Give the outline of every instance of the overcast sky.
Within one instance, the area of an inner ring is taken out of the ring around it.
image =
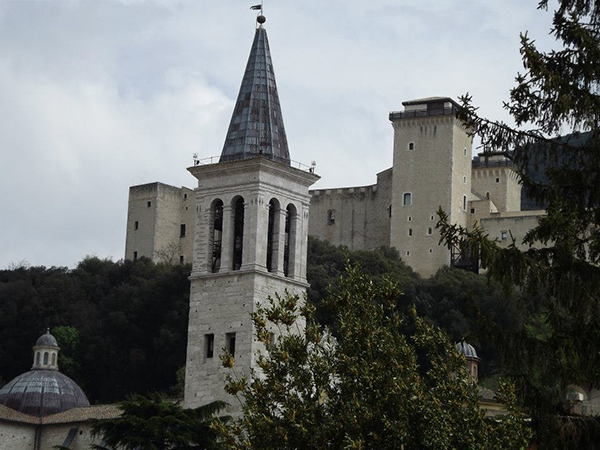
[[[192,164],[193,152],[206,157],[220,154],[253,37],[255,13],[248,9],[258,0],[0,0],[0,269],[25,260],[33,265],[72,267],[86,255],[122,259],[124,252],[128,186],[156,181],[193,187],[194,179],[185,169]],[[392,166],[392,129],[388,120],[389,111],[402,109],[401,101],[436,95],[456,97],[469,91],[485,116],[509,120],[501,105],[522,66],[519,54],[519,32],[528,30],[545,48],[554,44],[548,34],[552,14],[536,10],[537,0],[266,0],[265,15],[291,157],[306,164],[316,160],[320,188],[372,184],[376,173]]]

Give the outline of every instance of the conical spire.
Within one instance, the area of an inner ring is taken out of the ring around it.
[[[220,162],[263,156],[281,163],[290,165],[290,159],[288,145],[281,110],[266,30],[262,25],[265,17],[259,16],[262,20],[257,28],[243,79],[222,152]]]

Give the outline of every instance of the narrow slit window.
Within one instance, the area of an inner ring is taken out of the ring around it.
[[[46,365],[48,364],[49,355],[48,352],[44,352],[43,359],[43,364]]]
[[[465,195],[463,195],[463,203],[462,207],[466,212],[467,208],[467,196]]]
[[[152,202],[151,201],[147,201],[147,206],[149,209],[152,205]]]
[[[408,145],[408,150],[413,150],[415,149],[415,145],[414,142],[410,142]]]
[[[231,356],[235,357],[236,345],[236,333],[227,333],[226,336],[226,348],[228,352]]]
[[[133,253],[133,259],[135,262],[138,258],[138,253],[139,252],[135,251]]]
[[[432,235],[433,231],[432,227],[428,227],[427,233],[428,235]]]
[[[181,224],[180,227],[180,238],[184,238],[186,235],[186,224]]]
[[[180,255],[180,264],[183,264],[184,262],[184,255]]]
[[[205,334],[205,357],[208,358],[213,358],[214,354],[214,334]]]
[[[410,228],[408,230],[408,236],[413,236],[413,230],[414,229]]]
[[[279,239],[280,231],[279,233],[280,204],[276,199],[272,199],[269,203],[269,211],[268,228],[267,232],[268,236],[267,241],[267,259],[266,264],[268,272],[274,272],[276,269],[278,261]]]
[[[134,225],[134,229],[137,230],[139,229],[139,221],[135,221]]]

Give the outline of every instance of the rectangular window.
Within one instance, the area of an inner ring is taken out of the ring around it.
[[[409,236],[412,236],[413,235],[413,231],[412,228],[409,228],[408,233]]]
[[[500,178],[497,177],[496,179],[496,183],[499,183],[500,182]]]
[[[180,255],[180,264],[183,264],[184,262],[184,255]]]
[[[148,208],[151,207],[152,203],[151,201],[147,201],[147,206]]]
[[[205,350],[205,357],[208,358],[213,358],[214,352],[214,334],[205,334],[204,338],[205,346],[204,344]]]
[[[181,224],[180,227],[180,238],[182,238],[186,236],[186,226],[185,224]]]
[[[508,232],[506,231],[502,231],[501,234],[501,240],[503,241],[507,241],[508,236]]]
[[[133,253],[133,260],[136,261],[138,257],[138,253],[139,252],[135,251]]]
[[[432,235],[432,227],[428,227],[427,235],[428,233],[428,235]]]
[[[471,214],[474,214],[475,213],[475,209],[473,208],[471,208]]]
[[[331,225],[335,224],[335,211],[333,208],[332,210],[328,210],[327,217],[328,225]]]
[[[183,200],[187,200],[187,196],[188,198],[187,194],[184,194],[183,198],[185,199]]]
[[[235,357],[236,337],[236,333],[227,333],[226,336],[226,347],[227,351],[231,354],[231,356]]]
[[[139,221],[135,221],[134,225],[134,229],[137,230],[139,229]]]

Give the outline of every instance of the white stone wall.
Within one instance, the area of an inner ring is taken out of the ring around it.
[[[55,447],[63,444],[69,432],[73,428],[77,428],[76,434],[69,448],[73,450],[91,450],[93,444],[99,445],[102,439],[98,438],[94,439],[91,434],[91,426],[86,423],[69,423],[67,424],[52,424],[44,425],[41,435],[41,450],[51,450]]]
[[[250,313],[269,296],[287,290],[302,296],[306,288],[306,258],[309,214],[309,200],[308,187],[319,178],[315,175],[262,158],[244,160],[196,167],[188,169],[199,181],[196,193],[196,230],[194,238],[194,259],[191,279],[190,306],[184,406],[193,408],[215,400],[224,400],[231,404],[231,414],[239,414],[240,404],[224,393],[225,377],[229,370],[221,367],[219,356],[226,344],[226,333],[235,333],[235,372],[240,375],[249,373],[262,346],[254,340]],[[223,233],[220,270],[216,273],[212,272],[212,207],[218,199],[223,202]],[[244,222],[242,263],[240,270],[233,270],[233,206],[240,197],[244,202]],[[276,239],[275,262],[270,273],[267,269],[267,255],[269,207],[270,199],[277,199],[282,209],[275,217],[281,232]],[[286,208],[292,204],[296,212],[293,218],[296,233],[290,233],[290,271],[286,277],[283,270]],[[205,337],[214,334],[214,350],[212,358],[207,356]]]
[[[425,276],[430,276],[439,268],[450,263],[450,253],[446,247],[438,245],[439,234],[435,227],[438,219],[437,212],[440,206],[449,214],[450,222],[466,225],[469,213],[463,208],[463,194],[470,198],[471,188],[470,182],[471,166],[471,139],[458,121],[452,116],[433,116],[431,117],[397,119],[392,122],[395,131],[394,140],[394,159],[391,230],[390,245],[398,250],[402,258],[415,270]],[[403,204],[405,192],[412,195],[412,204],[408,206]],[[414,149],[410,150],[410,143],[414,144]]]
[[[473,182],[472,189],[484,198],[489,194],[490,198],[497,207],[499,212],[520,211],[521,205],[521,188],[517,174],[512,168],[504,166],[496,167],[492,166],[488,167],[474,167],[472,171]]]
[[[35,432],[36,428],[35,425],[28,425],[5,421],[0,421],[0,450],[34,450],[35,438]]]
[[[490,217],[481,219],[481,224],[491,239],[498,239],[499,243],[502,247],[507,247],[512,243],[511,236],[515,239],[517,247],[522,250],[530,248],[522,243],[523,239],[528,231],[537,226],[539,218],[545,215],[545,211],[524,211],[522,212],[517,212],[499,213],[491,214]],[[536,243],[536,247],[540,248],[542,246]],[[503,233],[505,233],[506,239],[503,239]]]
[[[161,183],[151,183],[151,184],[130,187],[128,210],[125,259],[134,259],[134,252],[137,252],[137,257],[145,256],[155,260],[163,260],[167,259],[174,263],[179,263],[182,255],[184,262],[191,262],[193,253],[193,240],[195,224],[195,203],[193,190],[184,187],[179,188]],[[186,224],[186,233],[184,237],[180,237],[180,228],[182,224]],[[138,229],[134,228],[137,221]]]
[[[371,250],[384,246],[389,246],[391,218],[390,214],[392,185],[392,168],[377,174],[377,185],[336,189],[323,189],[311,191],[311,220],[309,226],[309,235],[326,240],[334,245],[344,245],[353,250]],[[332,211],[335,217],[332,223],[329,216]]]

